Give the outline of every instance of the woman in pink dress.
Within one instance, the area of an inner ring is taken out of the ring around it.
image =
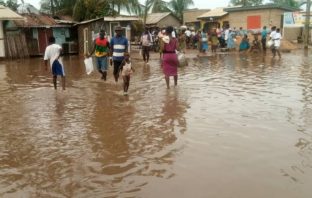
[[[161,47],[162,53],[163,51],[162,64],[163,70],[165,77],[167,88],[168,89],[170,88],[169,83],[169,77],[172,76],[174,77],[174,85],[177,86],[178,74],[177,76],[178,59],[176,52],[176,49],[178,49],[178,41],[177,39],[172,37],[173,27],[170,26],[166,28],[166,35],[163,39],[163,44]]]

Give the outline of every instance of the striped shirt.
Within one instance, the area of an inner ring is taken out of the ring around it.
[[[113,37],[111,40],[111,45],[113,49],[113,60],[122,61],[124,58],[124,52],[126,52],[128,47],[128,42],[127,38],[120,36],[122,37]]]

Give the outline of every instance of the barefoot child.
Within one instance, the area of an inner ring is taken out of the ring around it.
[[[49,45],[45,50],[44,61],[46,69],[47,71],[48,67],[48,59],[50,62],[51,69],[52,71],[54,88],[56,91],[57,87],[57,76],[61,76],[62,87],[64,91],[65,89],[65,75],[63,66],[60,60],[59,59],[60,56],[62,51],[62,47],[60,45],[56,44],[55,43],[55,39],[54,37],[50,37],[49,40]]]
[[[123,78],[123,82],[124,94],[126,97],[128,94],[128,90],[130,82],[130,76],[134,70],[134,69],[131,64],[129,53],[125,53],[124,58],[124,59],[121,65],[121,69],[120,71]]]

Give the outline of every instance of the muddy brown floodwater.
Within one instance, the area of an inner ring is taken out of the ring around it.
[[[74,56],[64,58],[65,68],[67,76],[67,91],[53,90],[51,78],[42,65],[42,59],[38,58],[16,61],[0,62],[0,197],[9,198],[61,198],[65,197],[82,198],[116,197],[171,198],[312,198],[312,58],[300,50],[284,55],[281,60],[272,60],[270,56],[254,55],[228,54],[198,58],[192,52],[187,54],[189,58],[189,66],[179,69],[179,85],[167,91],[156,54],[147,67],[141,60],[133,60],[136,71],[132,77],[128,97],[122,96],[121,83],[114,85],[111,67],[107,82],[102,81],[97,73],[86,76],[82,59]]]

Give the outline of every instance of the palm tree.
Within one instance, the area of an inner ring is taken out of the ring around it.
[[[194,4],[193,0],[171,0],[169,4],[172,9],[173,13],[176,15],[179,20],[183,22],[184,18],[183,20],[183,11],[187,9],[188,9],[188,7]]]
[[[171,11],[168,7],[168,3],[162,0],[145,0],[144,5],[144,9],[142,13],[140,14],[143,16],[144,26],[146,23],[146,19],[149,11],[153,12],[151,13],[164,12],[171,12]]]
[[[75,20],[79,21],[97,18],[97,17],[101,17],[107,15],[110,11],[110,7],[107,1],[105,0],[77,0],[76,4],[75,4],[73,12],[73,16]]]
[[[300,3],[298,1],[294,0],[271,0],[272,3],[280,5],[288,6],[296,8],[299,8],[300,7]]]

